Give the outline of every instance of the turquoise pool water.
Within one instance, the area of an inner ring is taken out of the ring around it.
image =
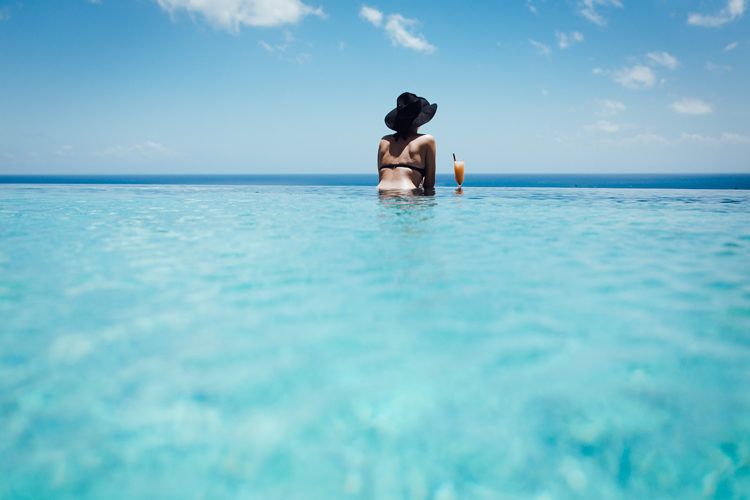
[[[750,481],[750,192],[614,189],[470,188],[460,196],[446,187],[433,198],[380,198],[371,187],[2,185],[0,197],[0,498],[368,498],[460,499],[467,498],[749,498]]]

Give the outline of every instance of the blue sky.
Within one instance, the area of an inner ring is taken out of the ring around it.
[[[451,151],[466,159],[467,172],[750,172],[750,34],[746,0],[511,0],[461,3],[440,1],[228,0],[0,0],[0,174],[102,173],[374,173],[378,138],[388,132],[382,120],[402,91],[409,90],[440,104],[435,119],[421,130],[437,137],[439,174],[451,172]]]

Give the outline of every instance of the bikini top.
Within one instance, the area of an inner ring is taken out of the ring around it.
[[[400,164],[382,165],[379,168],[379,170],[386,168],[389,168],[394,169],[400,167],[408,168],[416,171],[423,175],[425,174],[425,168],[423,167],[419,167],[414,165],[402,164],[398,163]]]

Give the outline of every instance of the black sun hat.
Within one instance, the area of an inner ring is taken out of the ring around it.
[[[388,128],[397,131],[401,131],[410,130],[425,124],[431,120],[436,113],[437,107],[436,103],[430,104],[425,98],[419,97],[414,94],[407,92],[403,92],[397,99],[397,107],[389,112],[385,117],[385,123]]]

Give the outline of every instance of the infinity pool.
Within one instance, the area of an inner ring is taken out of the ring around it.
[[[435,197],[380,197],[371,187],[47,185],[1,185],[0,200],[0,498],[130,499],[135,498],[359,498],[374,499],[749,498],[750,486],[750,192],[617,189],[467,188],[462,195],[443,187]]]

